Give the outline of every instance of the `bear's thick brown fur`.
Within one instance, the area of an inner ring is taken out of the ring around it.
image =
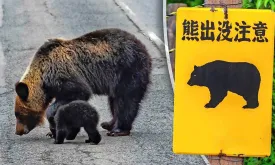
[[[51,39],[43,44],[35,54],[31,62],[21,80],[15,84],[15,89],[17,94],[15,100],[15,115],[17,119],[16,128],[16,134],[19,135],[27,134],[38,125],[43,123],[43,119],[45,111],[49,104],[54,98],[58,101],[89,100],[92,94],[103,95],[107,95],[109,99],[110,108],[113,118],[110,122],[102,122],[101,126],[110,131],[107,135],[114,136],[129,135],[132,128],[132,124],[138,113],[139,105],[145,94],[150,81],[151,67],[151,58],[148,53],[145,46],[133,35],[125,31],[118,29],[103,29],[92,32],[71,40],[55,39]]]

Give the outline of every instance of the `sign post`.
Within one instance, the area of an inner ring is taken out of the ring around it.
[[[238,9],[227,9],[226,15],[221,7],[211,11],[210,8],[178,8],[176,16],[176,37],[175,82],[174,115],[173,149],[174,153],[183,154],[223,155],[232,156],[253,156],[262,157],[270,155],[271,145],[272,96],[273,67],[274,45],[274,16],[272,11],[266,10]]]

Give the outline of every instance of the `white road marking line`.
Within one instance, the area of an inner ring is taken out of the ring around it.
[[[2,46],[2,44],[0,41],[0,86],[5,86],[5,64],[6,66],[5,58]]]
[[[167,27],[166,12],[166,0],[163,0],[163,31],[164,35],[165,51],[167,61],[167,65],[169,73],[171,84],[174,92],[174,78],[172,68],[170,57],[169,50],[168,42],[167,31]]]
[[[148,31],[146,27],[140,22],[136,16],[136,15],[125,3],[120,0],[114,0],[114,1],[116,4],[118,6],[125,12],[127,16],[141,32],[144,35],[150,39],[156,45],[158,49],[161,53],[162,56],[163,54],[164,56],[165,52],[163,49],[164,44],[163,42],[154,32]]]
[[[118,2],[122,8],[126,10],[128,14],[129,14],[133,16],[137,15],[124,3],[120,1],[121,2]]]
[[[0,27],[2,27],[3,23],[3,0],[0,0]]]
[[[5,64],[6,66],[5,58],[2,46],[2,44],[0,41],[0,86],[5,86]],[[3,2],[4,1],[0,0],[0,27],[2,27],[3,23]]]

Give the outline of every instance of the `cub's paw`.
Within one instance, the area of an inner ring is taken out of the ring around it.
[[[85,140],[85,143],[90,143],[91,141],[92,140],[89,139]]]
[[[87,139],[86,141],[85,139],[85,143],[87,143],[94,144],[91,139]]]
[[[91,138],[92,143],[97,144],[102,140],[100,139],[102,139],[100,134],[98,133],[94,135],[92,139]]]
[[[101,136],[99,133],[93,136],[93,137],[86,140],[85,139],[85,143],[91,143],[97,145],[101,140]]]

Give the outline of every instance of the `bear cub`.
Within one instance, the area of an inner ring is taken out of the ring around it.
[[[47,117],[50,124],[50,129],[55,140],[54,144],[60,144],[64,143],[64,139],[69,140],[74,140],[77,135],[80,131],[81,127],[83,127],[89,137],[84,143],[91,143],[98,144],[101,140],[101,136],[97,128],[99,120],[99,116],[97,112],[94,107],[87,102],[82,100],[76,100],[71,102],[67,103],[60,101],[55,101],[47,110]]]

